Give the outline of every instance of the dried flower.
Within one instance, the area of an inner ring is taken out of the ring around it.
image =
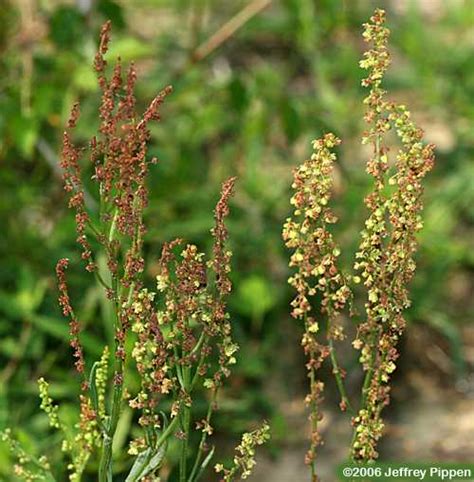
[[[84,373],[85,365],[82,345],[79,338],[80,330],[80,325],[71,306],[66,279],[65,272],[69,263],[68,259],[63,258],[59,260],[56,266],[56,272],[58,283],[59,298],[58,299],[59,305],[62,307],[63,315],[70,318],[70,333],[71,339],[70,344],[73,349],[75,359],[76,357],[75,366],[78,372],[82,374]]]

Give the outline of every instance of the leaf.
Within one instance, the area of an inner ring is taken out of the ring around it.
[[[30,320],[35,327],[48,334],[56,338],[69,342],[70,338],[69,331],[69,327],[67,321],[66,321],[51,317],[39,315],[32,315]],[[102,345],[98,338],[85,332],[80,334],[81,341],[85,349],[91,353],[95,357],[100,357],[102,352]]]
[[[118,56],[125,62],[145,57],[152,53],[152,46],[144,43],[133,37],[124,37],[126,38],[117,39],[110,45],[110,49],[106,55],[106,59],[110,61],[115,60]]]
[[[202,463],[200,468],[199,471],[196,476],[191,482],[196,482],[200,479],[211,460],[214,454],[215,450],[215,446],[213,446],[211,450]]]
[[[78,66],[73,75],[73,82],[74,86],[86,92],[91,92],[95,91],[97,83],[96,76],[94,72],[89,65],[82,65]]]
[[[161,464],[164,458],[166,451],[166,446],[162,445],[155,453],[148,464],[145,468],[143,473],[142,476],[143,477],[153,472],[160,467]]]
[[[151,447],[139,454],[125,482],[132,482],[140,480],[141,478],[154,471],[159,467],[166,453],[167,447],[167,441],[156,450],[154,455],[152,455]],[[168,419],[165,413],[162,410],[160,413],[163,418],[163,427],[161,433],[165,432],[169,423]],[[159,439],[160,431],[155,429],[155,441]]]
[[[240,283],[237,294],[238,307],[236,305],[237,310],[246,315],[251,316],[253,320],[260,320],[269,310],[273,308],[277,301],[277,297],[273,288],[266,279],[258,275],[254,274],[245,279]]]
[[[299,114],[294,102],[290,101],[291,100],[285,98],[282,102],[281,107],[281,116],[284,130],[287,137],[289,143],[293,143],[298,137],[301,131],[301,124]]]
[[[146,465],[151,452],[151,448],[149,448],[139,454],[136,459],[125,481],[126,482],[134,482],[138,480],[142,473]]]
[[[122,29],[126,27],[126,24],[122,8],[119,4],[111,0],[100,0],[97,4],[97,10],[108,19],[110,19],[115,29]]]
[[[133,466],[132,467],[130,472],[125,481],[126,482],[133,482],[138,481],[142,478],[158,469],[163,460],[167,448],[167,444],[163,444],[158,450],[153,453],[151,448],[146,449],[145,451],[140,453],[137,457]]]
[[[96,375],[97,369],[100,363],[96,361],[93,365],[90,372],[89,383],[90,391],[91,395],[91,399],[95,412],[98,413],[99,411],[98,396],[97,392],[96,379]]]
[[[9,118],[9,125],[10,133],[17,148],[25,158],[29,158],[32,156],[38,136],[38,126],[36,121],[32,118],[23,117],[18,115]]]
[[[113,442],[113,453],[119,453],[122,451],[127,439],[130,429],[132,422],[133,415],[133,411],[126,405],[119,419]]]

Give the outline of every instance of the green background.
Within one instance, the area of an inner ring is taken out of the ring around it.
[[[473,154],[474,86],[474,5],[472,1],[449,1],[275,0],[201,60],[193,61],[196,48],[252,1],[166,0],[68,2],[32,0],[0,1],[0,256],[0,429],[11,425],[24,445],[35,453],[53,453],[57,443],[38,407],[36,380],[42,375],[52,382],[52,395],[63,403],[65,416],[73,420],[78,386],[68,345],[68,327],[56,304],[54,267],[58,257],[71,257],[72,298],[85,328],[84,343],[89,359],[99,356],[104,341],[113,337],[103,293],[81,266],[75,241],[73,214],[67,210],[58,163],[62,130],[73,102],[80,99],[82,114],[76,134],[78,142],[89,138],[97,127],[99,94],[91,65],[101,24],[110,17],[113,24],[110,58],[120,55],[124,63],[135,59],[139,75],[137,96],[141,109],[167,83],[175,88],[162,109],[163,122],[153,126],[150,153],[160,160],[151,170],[146,245],[147,276],[152,280],[162,243],[179,235],[209,251],[213,209],[222,180],[233,174],[239,178],[229,221],[233,262],[234,290],[229,303],[236,337],[241,346],[239,361],[224,397],[217,437],[231,438],[264,416],[272,422],[274,437],[267,456],[277,461],[295,434],[287,400],[301,404],[306,381],[299,343],[302,328],[287,315],[291,293],[286,284],[288,255],[281,240],[281,224],[289,214],[291,169],[310,155],[310,141],[330,130],[343,139],[335,182],[334,206],[341,219],[337,231],[346,264],[350,267],[365,213],[362,201],[371,183],[363,168],[367,153],[360,144],[364,91],[359,82],[364,74],[357,65],[364,47],[361,37],[362,26],[376,5],[387,10],[393,63],[385,83],[393,98],[408,105],[430,142],[437,143],[437,163],[426,184],[425,230],[421,233],[417,275],[413,283],[407,340],[402,343],[404,360],[395,381],[403,387],[414,368],[440,388],[461,398],[472,388],[474,336],[472,326],[474,252],[472,248],[474,212]],[[0,475],[10,480],[7,450],[0,445]],[[357,365],[357,353],[348,346],[342,358],[349,369]],[[126,413],[121,426],[124,434],[132,417]],[[334,398],[332,383],[328,383],[328,402]],[[348,385],[358,387],[357,373]]]

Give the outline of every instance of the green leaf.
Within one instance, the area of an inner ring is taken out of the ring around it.
[[[122,29],[126,27],[126,24],[122,8],[119,4],[111,0],[100,0],[97,4],[97,10],[107,18],[111,20],[113,25],[115,29]]]
[[[132,467],[130,472],[125,481],[126,482],[135,482],[141,480],[142,478],[158,469],[162,462],[166,451],[166,444],[163,444],[157,451],[153,452],[151,448],[148,448],[144,451],[140,453],[137,457],[133,466]]]
[[[211,460],[213,457],[215,450],[215,446],[213,446],[211,450],[202,463],[200,467],[199,471],[196,476],[191,482],[195,482],[199,481],[199,480],[204,473]]]
[[[38,126],[34,119],[20,116],[14,116],[10,118],[9,124],[9,128],[16,147],[25,158],[31,158],[38,136]]]
[[[127,477],[125,482],[133,482],[138,481],[150,457],[151,452],[151,448],[147,448],[147,449],[139,454],[136,459]]]
[[[79,66],[75,71],[73,75],[73,82],[74,86],[86,92],[91,92],[95,91],[97,84],[96,75],[92,69],[89,65],[84,64]]]
[[[69,327],[67,321],[66,321],[51,317],[39,315],[33,315],[31,318],[31,322],[39,329],[56,338],[69,342],[70,338],[69,331]],[[94,357],[100,357],[102,350],[102,345],[99,339],[87,333],[81,333],[80,337],[85,349],[91,353]]]
[[[120,453],[123,449],[130,431],[131,423],[132,425],[133,411],[127,406],[125,406],[124,410],[123,410],[119,419],[113,442],[113,453]]]
[[[242,281],[239,286],[237,294],[237,304],[236,309],[243,314],[252,317],[253,320],[260,320],[269,310],[273,308],[277,301],[277,297],[275,291],[266,279],[261,276],[254,274]]]
[[[152,46],[132,37],[127,37],[120,39],[114,39],[114,43],[111,43],[110,48],[106,56],[106,60],[112,61],[119,57],[125,62],[145,57],[152,53]]]
[[[89,382],[90,391],[91,395],[91,399],[95,412],[98,413],[99,409],[98,398],[96,382],[96,375],[97,369],[100,363],[96,361],[93,365],[90,373]]]

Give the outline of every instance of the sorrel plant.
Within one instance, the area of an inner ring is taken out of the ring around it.
[[[139,436],[129,436],[129,468],[125,481],[163,481],[161,467],[172,465],[170,446],[178,447],[179,455],[175,472],[178,482],[201,482],[215,454],[209,442],[220,390],[236,361],[236,346],[226,305],[232,287],[229,276],[232,255],[227,246],[228,234],[225,223],[236,179],[225,180],[214,212],[213,249],[209,260],[195,247],[178,238],[163,245],[155,289],[145,286],[143,244],[146,231],[143,214],[148,202],[146,181],[150,165],[157,160],[148,159],[149,123],[160,119],[159,108],[172,89],[168,87],[158,94],[141,116],[136,113],[134,90],[137,75],[132,64],[124,78],[119,60],[109,77],[105,57],[109,45],[110,22],[102,30],[94,65],[102,94],[99,131],[86,148],[75,147],[71,134],[79,119],[79,104],[74,105],[63,140],[62,166],[70,207],[75,210],[77,235],[86,269],[95,275],[113,308],[115,340],[111,346],[105,345],[101,358],[91,365],[81,343],[82,324],[72,307],[66,274],[69,261],[61,258],[56,267],[62,312],[70,321],[71,345],[81,383],[79,418],[73,432],[62,420],[61,410],[49,395],[49,385],[42,377],[39,381],[41,408],[47,413],[50,425],[63,434],[62,450],[67,453],[69,480],[77,482],[91,472],[101,482],[112,482],[114,475],[113,441],[126,403],[137,413]],[[339,264],[341,250],[330,227],[338,220],[330,206],[336,148],[342,141],[330,132],[313,142],[314,154],[294,171],[293,216],[287,219],[282,232],[286,246],[293,250],[289,266],[295,269],[288,282],[296,291],[291,314],[304,324],[303,342],[310,388],[306,400],[310,415],[311,441],[306,457],[313,482],[317,481],[316,459],[321,438],[319,426],[324,385],[317,372],[328,358],[341,396],[340,408],[352,415],[353,435],[350,450],[351,460],[365,462],[378,458],[377,445],[383,431],[382,409],[389,403],[390,378],[396,367],[397,345],[405,327],[404,312],[409,306],[408,284],[415,273],[416,235],[422,227],[422,180],[434,164],[434,147],[423,142],[423,132],[414,124],[406,107],[388,100],[381,82],[390,63],[384,10],[377,9],[365,27],[363,39],[372,45],[359,65],[369,73],[362,83],[370,92],[365,99],[367,131],[363,134],[362,143],[371,147],[371,156],[367,162],[367,172],[373,179],[371,192],[364,198],[368,213],[355,257],[354,272],[344,271]],[[351,402],[345,387],[345,372],[338,363],[336,346],[345,336],[343,318],[352,316],[357,322],[357,334],[352,344],[359,352],[364,376],[359,404]],[[219,462],[213,466],[223,482],[248,478],[255,464],[255,449],[269,438],[269,427],[265,422],[260,428],[244,434],[229,468]],[[2,435],[16,457],[15,475],[22,480],[56,480],[45,456],[38,459],[26,453],[8,430]],[[90,158],[99,204],[98,214],[87,210],[82,168],[84,157]],[[198,417],[195,402],[198,393],[208,393],[207,415]],[[388,135],[394,132],[401,144],[396,155],[390,154]],[[133,368],[141,381],[138,390],[132,388],[128,378]],[[365,313],[359,317],[354,311],[361,290]],[[106,257],[106,274],[97,268],[98,255]],[[192,433],[198,431],[199,442],[194,446]]]
[[[136,74],[134,66],[130,65],[124,80],[119,59],[108,78],[105,56],[108,49],[111,25],[109,21],[102,28],[99,48],[94,64],[102,94],[99,131],[86,148],[75,147],[70,133],[80,119],[79,104],[74,105],[64,134],[61,165],[70,207],[75,210],[77,241],[81,247],[85,268],[96,276],[113,308],[115,340],[112,346],[105,345],[102,357],[90,366],[81,342],[82,325],[72,306],[66,276],[69,259],[59,259],[56,268],[59,291],[59,303],[70,324],[71,345],[81,383],[79,419],[73,434],[62,420],[60,410],[49,395],[49,385],[42,377],[39,381],[41,408],[48,414],[50,426],[60,431],[63,437],[62,450],[68,455],[69,480],[79,482],[86,472],[96,474],[98,482],[112,482],[114,475],[113,441],[126,403],[137,412],[140,434],[130,440],[128,454],[134,458],[125,481],[159,481],[161,468],[165,462],[170,463],[167,450],[171,443],[179,444],[178,482],[196,482],[201,480],[215,453],[208,440],[213,432],[212,417],[218,403],[218,393],[236,360],[238,345],[234,342],[226,301],[232,287],[229,277],[232,252],[227,247],[228,232],[225,223],[236,178],[225,180],[214,212],[213,249],[209,260],[194,246],[177,239],[165,244],[162,249],[155,291],[147,289],[144,282],[145,261],[142,254],[145,230],[143,214],[148,202],[147,177],[150,165],[157,161],[147,157],[147,144],[150,138],[149,123],[160,120],[159,108],[172,89],[168,86],[154,98],[142,116],[138,115],[134,93]],[[255,448],[269,438],[269,427],[264,423],[260,428],[244,435],[230,467],[216,463],[215,468],[225,482],[248,478],[255,463]],[[50,464],[43,456],[39,461],[25,453],[8,431],[3,435],[17,457],[16,475],[25,480],[55,480]],[[90,213],[86,207],[82,163],[87,156],[93,168],[93,178],[98,191],[99,213]],[[194,402],[197,392],[208,392],[208,409],[204,418],[197,419]],[[133,365],[140,379],[140,389],[134,392],[127,380]],[[100,273],[95,259],[101,252],[107,259],[107,274]],[[191,434],[196,431],[201,435],[197,447],[191,445]]]
[[[363,103],[368,107],[364,116],[369,130],[362,136],[362,143],[371,146],[372,155],[367,162],[367,173],[373,177],[373,188],[365,199],[368,212],[354,266],[357,274],[346,274],[340,269],[338,260],[341,250],[333,238],[330,226],[338,220],[329,206],[332,186],[332,173],[336,156],[332,150],[342,142],[332,132],[313,142],[314,154],[294,171],[293,217],[287,219],[282,233],[286,246],[293,250],[289,265],[296,271],[288,280],[297,293],[292,303],[292,316],[304,322],[303,347],[306,355],[310,392],[306,399],[310,411],[311,441],[306,461],[310,468],[312,481],[316,481],[316,452],[321,440],[318,427],[321,416],[321,401],[324,386],[315,373],[326,358],[330,359],[335,380],[341,396],[341,409],[352,412],[353,436],[351,446],[351,458],[355,461],[373,461],[378,457],[377,444],[383,432],[382,410],[389,403],[390,377],[396,368],[395,362],[399,356],[397,345],[405,327],[404,310],[410,306],[407,286],[415,273],[416,234],[422,227],[422,180],[434,163],[434,146],[423,143],[423,132],[414,123],[406,107],[388,100],[381,82],[391,61],[387,46],[389,31],[385,25],[385,11],[378,9],[364,27],[363,39],[372,45],[359,65],[369,73],[361,84],[370,90]],[[361,352],[360,359],[365,374],[359,410],[354,411],[344,388],[344,373],[337,361],[334,342],[345,337],[340,314],[346,309],[352,315],[354,285],[362,282],[366,292],[364,317],[359,321],[353,346]],[[394,160],[390,158],[387,136],[393,130],[401,144]],[[321,298],[319,304],[315,298],[316,294]]]

